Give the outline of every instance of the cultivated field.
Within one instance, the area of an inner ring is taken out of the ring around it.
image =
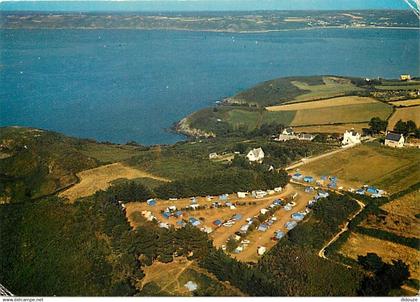
[[[161,181],[168,181],[167,179],[155,176],[146,172],[126,166],[121,163],[115,163],[77,173],[80,182],[59,194],[59,196],[67,198],[72,202],[76,200],[77,198],[89,196],[100,190],[106,190],[114,180],[125,178],[126,179],[149,178]]]
[[[308,93],[300,94],[291,102],[302,101],[316,100],[318,99],[329,98],[337,96],[341,96],[349,93],[364,90],[352,84],[350,80],[336,77],[323,77],[324,84],[318,85],[309,85],[308,83],[297,81],[292,81],[291,83],[301,90],[306,90],[311,92]]]
[[[323,175],[328,176],[334,176],[338,177],[337,186],[357,188],[365,184],[374,185],[390,193],[397,192],[406,188],[417,182],[420,177],[420,169],[418,169],[418,163],[420,160],[420,150],[414,149],[395,149],[382,146],[376,143],[368,143],[346,150],[307,164],[300,167],[300,172],[305,175],[310,175],[318,178]]]
[[[283,105],[271,106],[265,108],[269,111],[293,111],[324,108],[340,106],[349,105],[361,104],[378,103],[378,101],[374,99],[369,97],[349,96],[345,96],[343,97],[339,97],[322,100],[305,102],[287,104]]]
[[[399,259],[405,262],[409,267],[412,278],[420,280],[420,251],[406,246],[360,234],[352,233],[348,241],[341,247],[340,253],[350,258],[357,259],[358,254],[364,256],[368,253],[375,253],[385,261],[388,262]]]
[[[302,126],[294,127],[294,131],[296,132],[311,133],[337,133],[341,134],[345,132],[346,130],[353,129],[358,132],[361,133],[363,128],[369,128],[368,123],[351,123],[347,124],[329,125],[307,126]]]
[[[290,125],[294,126],[313,125],[317,125],[341,123],[349,123],[366,122],[370,120],[371,118],[376,116],[386,120],[392,112],[392,106],[379,102],[374,103],[354,104],[312,109],[305,109],[297,111],[295,116]]]
[[[420,106],[412,106],[414,107],[401,108],[397,108],[388,121],[388,129],[393,129],[396,123],[400,120],[406,121],[408,120],[412,120],[417,124],[415,125],[420,125]]]
[[[257,249],[260,245],[270,248],[276,243],[270,240],[274,236],[274,231],[279,230],[285,231],[284,224],[291,219],[291,214],[304,210],[309,200],[313,197],[314,193],[309,194],[302,191],[302,187],[293,185],[289,185],[279,194],[274,194],[264,198],[256,199],[251,197],[238,199],[235,194],[229,197],[230,202],[244,202],[246,205],[238,205],[235,210],[228,207],[218,208],[208,208],[201,210],[187,211],[183,211],[183,216],[179,218],[171,217],[167,219],[162,216],[161,212],[170,206],[174,205],[179,209],[185,207],[191,203],[190,199],[180,199],[175,201],[165,200],[158,200],[157,206],[149,206],[145,203],[133,202],[126,204],[126,212],[130,225],[135,228],[144,223],[141,212],[145,210],[150,211],[160,222],[164,222],[177,227],[176,222],[182,220],[187,220],[192,217],[199,219],[201,223],[199,227],[209,227],[213,229],[210,237],[216,247],[220,247],[225,244],[230,237],[239,231],[240,227],[246,223],[246,219],[259,215],[261,209],[266,208],[277,198],[284,198],[298,191],[298,196],[294,201],[297,205],[290,211],[285,211],[282,207],[274,214],[278,219],[266,232],[262,232],[255,230],[246,237],[251,241],[248,247],[242,252],[238,254],[233,254],[236,258],[242,261],[254,261],[258,260]],[[241,214],[242,218],[231,227],[223,226],[217,227],[212,223],[219,218],[223,222],[233,218],[231,217],[236,214]],[[203,197],[198,197],[197,201],[199,205],[206,205],[209,207],[217,198],[210,201]]]
[[[416,99],[413,99],[397,101],[390,102],[390,104],[394,105],[395,106],[413,106],[420,105],[420,98]]]

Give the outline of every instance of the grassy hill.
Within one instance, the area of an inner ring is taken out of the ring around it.
[[[372,117],[379,117],[386,120],[391,116],[395,107],[400,106],[402,101],[409,100],[412,105],[416,103],[418,98],[417,91],[420,86],[420,81],[416,80],[405,82],[397,80],[369,80],[358,78],[331,76],[311,76],[309,77],[290,77],[275,79],[261,83],[224,100],[221,104],[213,108],[205,108],[190,115],[180,123],[179,131],[189,135],[200,136],[204,133],[210,136],[223,136],[230,133],[237,132],[243,133],[258,129],[265,124],[280,124],[286,126],[317,126],[366,124]]]
[[[100,144],[96,142],[68,137],[58,133],[36,129],[17,127],[5,127],[0,129],[0,203],[16,202],[33,199],[52,194],[77,182],[76,173],[81,171],[99,166],[103,164],[129,158],[138,153],[141,147]]]

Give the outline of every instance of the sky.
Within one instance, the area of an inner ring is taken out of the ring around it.
[[[403,0],[167,0],[163,1],[159,0],[145,0],[141,1],[133,0],[124,1],[118,0],[108,0],[60,1],[40,0],[36,1],[10,0],[0,0],[0,10],[4,10],[61,11],[166,11],[180,11],[185,10],[189,11],[212,10],[310,10],[318,9],[323,10],[386,9],[407,9],[408,7]]]

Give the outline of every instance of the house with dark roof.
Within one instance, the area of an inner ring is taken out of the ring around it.
[[[387,146],[395,148],[401,148],[404,146],[405,140],[403,134],[392,132],[388,132],[385,138],[385,140],[384,145]]]

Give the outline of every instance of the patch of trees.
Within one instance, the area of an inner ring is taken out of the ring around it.
[[[247,191],[259,189],[271,189],[275,187],[287,185],[288,177],[285,171],[260,172],[260,173],[252,170],[234,169],[227,169],[221,173],[216,173],[207,177],[198,177],[174,181],[157,187],[154,191],[159,198],[167,199],[173,197],[183,197],[198,196],[215,195],[240,191]]]
[[[386,131],[388,125],[388,121],[382,119],[378,117],[374,117],[370,120],[369,125],[371,133],[376,134]]]
[[[365,296],[387,296],[391,290],[400,288],[410,277],[410,273],[407,265],[400,260],[393,260],[391,264],[384,263],[379,256],[373,253],[368,253],[367,256],[359,256],[358,261],[365,270],[370,271],[374,275],[369,275],[364,278],[358,291],[358,295]]]
[[[130,227],[120,209],[115,204],[110,203],[99,195],[94,198],[87,199],[82,202],[74,204],[67,204],[56,197],[33,202],[5,205],[0,206],[0,237],[5,244],[0,244],[0,282],[15,294],[25,296],[107,296],[111,295],[118,296],[133,295],[136,291],[134,285],[143,276],[135,256],[130,249],[131,235],[129,231]]]
[[[410,134],[415,134],[417,137],[418,133],[418,129],[417,126],[415,122],[411,120],[405,121],[400,120],[395,124],[394,129],[394,131],[403,134],[404,136],[408,136]]]

